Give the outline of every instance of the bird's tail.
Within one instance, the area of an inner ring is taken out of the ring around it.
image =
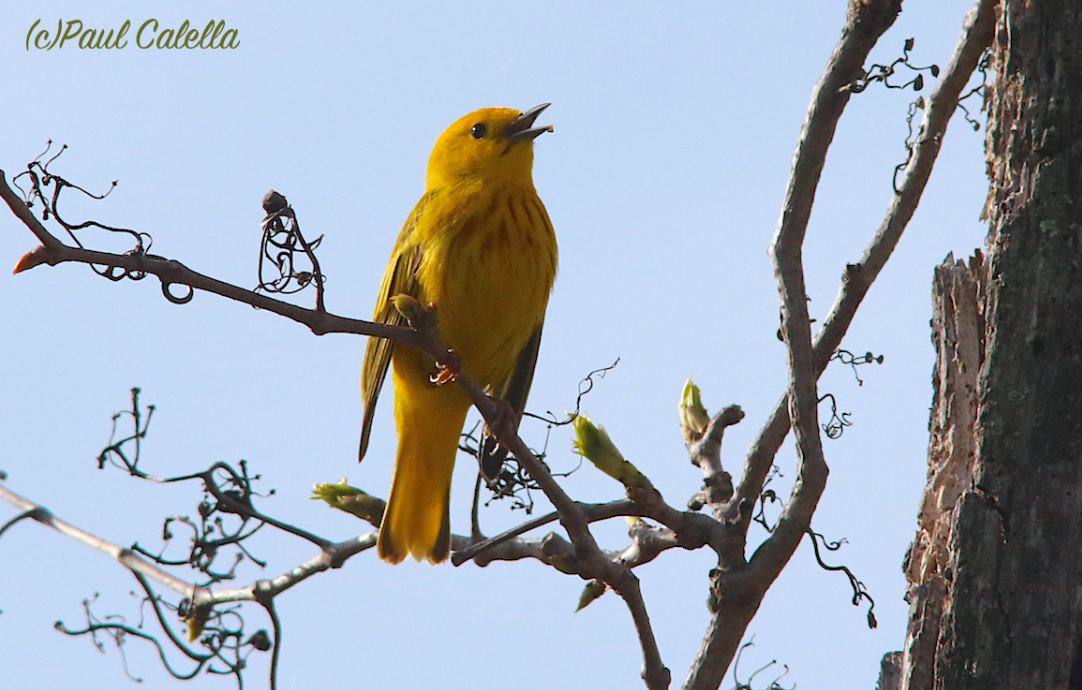
[[[399,563],[408,555],[434,563],[445,561],[450,551],[449,500],[452,474],[460,435],[470,403],[457,385],[432,386],[426,381],[415,381],[411,376],[400,377],[396,367],[395,376],[395,410],[399,442],[393,481],[379,535],[378,552],[382,559],[391,563]]]

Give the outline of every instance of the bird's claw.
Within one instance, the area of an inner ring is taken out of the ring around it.
[[[439,372],[430,376],[430,382],[436,385],[443,385],[457,381],[457,374],[445,367],[439,367]]]
[[[493,399],[496,404],[493,409],[493,419],[491,424],[486,424],[483,432],[486,437],[495,437],[495,443],[499,446],[507,448],[506,444],[501,443],[499,439],[517,433],[518,417],[511,405],[501,399]]]
[[[436,385],[443,385],[455,382],[458,376],[456,372],[461,366],[461,356],[453,350],[448,350],[446,359],[446,363],[436,362],[437,373],[430,376],[430,382]]]
[[[483,438],[487,440],[487,439],[491,438],[495,448],[506,448],[500,441],[493,433],[490,429],[488,424],[485,424],[482,431]]]

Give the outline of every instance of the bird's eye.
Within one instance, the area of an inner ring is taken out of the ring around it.
[[[483,123],[478,123],[472,127],[471,132],[472,136],[476,139],[482,139],[486,135],[487,131],[487,126]]]

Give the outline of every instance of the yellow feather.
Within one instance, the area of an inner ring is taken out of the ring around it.
[[[533,140],[544,128],[528,129],[540,108],[523,114],[516,110],[491,108],[477,111],[456,122],[438,139],[429,161],[425,193],[408,219],[393,250],[377,302],[374,320],[397,324],[405,321],[389,302],[391,296],[405,292],[424,304],[435,303],[441,338],[462,356],[464,369],[494,392],[504,391],[513,376],[519,382],[515,405],[524,404],[536,355],[536,341],[556,272],[557,250],[552,225],[532,183]],[[389,364],[393,364],[396,420],[399,442],[393,483],[379,537],[379,555],[394,564],[410,555],[436,563],[446,559],[450,549],[449,491],[459,437],[470,403],[456,384],[437,386],[429,380],[436,370],[432,360],[411,349],[370,338],[361,382],[366,406],[360,454],[365,453],[376,401]]]

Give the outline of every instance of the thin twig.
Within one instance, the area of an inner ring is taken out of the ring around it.
[[[272,654],[269,675],[269,684],[270,690],[277,690],[277,671],[280,660],[280,654],[282,638],[282,627],[274,603],[273,594],[265,593],[259,590],[258,595],[259,601],[266,611],[271,621],[273,633]]]
[[[330,544],[316,557],[271,580],[262,580],[243,588],[212,590],[189,583],[149,563],[134,552],[95,536],[57,517],[45,507],[38,505],[0,485],[0,499],[24,510],[23,514],[65,535],[104,553],[138,575],[158,582],[188,598],[197,606],[212,606],[220,603],[258,600],[255,592],[258,587],[273,596],[293,587],[318,572],[339,567],[349,558],[374,546],[378,533],[371,532],[344,542]]]
[[[527,532],[555,521],[558,517],[558,513],[554,511],[523,523],[491,538],[485,539],[460,550],[456,550],[451,557],[452,564],[456,566],[462,565],[484,551],[510,540]]]
[[[33,519],[37,520],[39,516],[37,509],[30,509],[22,513],[7,521],[0,529],[0,537],[2,537],[5,532],[19,522],[26,519]]]
[[[511,528],[500,534],[455,550],[451,558],[453,565],[458,566],[499,545],[534,529],[556,521],[559,517],[559,512],[553,511]],[[640,517],[644,514],[640,507],[630,500],[619,500],[601,504],[579,504],[585,513],[585,519],[589,523],[610,519],[616,517]],[[490,560],[500,559],[487,559],[483,562],[479,561],[478,565],[485,565]]]

